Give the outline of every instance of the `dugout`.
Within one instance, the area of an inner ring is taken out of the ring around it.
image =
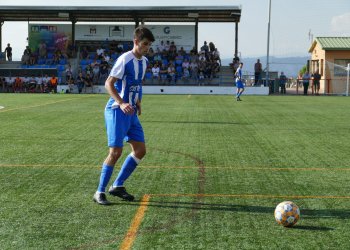
[[[28,23],[32,21],[47,22],[71,22],[71,30],[72,34],[70,43],[75,44],[76,23],[79,22],[130,22],[134,23],[136,28],[139,24],[156,23],[182,22],[190,23],[194,23],[195,27],[194,38],[194,45],[198,50],[198,23],[210,22],[211,23],[234,23],[232,31],[235,32],[235,56],[238,56],[238,24],[240,20],[242,10],[240,6],[231,5],[223,6],[11,6],[7,6],[0,6],[0,48],[2,48],[2,24],[7,21],[27,21]]]

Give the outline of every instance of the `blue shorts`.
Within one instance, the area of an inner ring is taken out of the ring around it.
[[[236,83],[236,87],[239,88],[244,88],[243,82],[241,80],[237,80]]]
[[[145,142],[143,129],[137,116],[136,112],[132,115],[127,115],[119,108],[114,109],[105,109],[105,120],[107,133],[108,143],[108,147],[123,147],[123,141],[129,141],[131,140],[139,142]]]

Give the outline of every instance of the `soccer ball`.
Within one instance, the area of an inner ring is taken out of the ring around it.
[[[274,213],[275,218],[278,224],[282,225],[285,227],[291,227],[296,224],[300,217],[300,213],[299,208],[296,204],[290,201],[286,201],[277,205],[277,206]]]

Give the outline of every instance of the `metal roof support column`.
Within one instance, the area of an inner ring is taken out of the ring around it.
[[[0,21],[0,54],[2,51],[2,27],[4,23],[4,21]]]
[[[138,26],[139,28],[139,19],[137,18],[135,18],[135,30]]]
[[[195,44],[194,46],[197,52],[198,52],[198,20],[196,17],[195,24]]]
[[[236,20],[235,25],[235,57],[238,57],[238,23]]]
[[[71,42],[74,47],[75,45],[75,26],[76,22],[77,22],[75,18],[73,18],[71,19],[72,25],[72,33]]]

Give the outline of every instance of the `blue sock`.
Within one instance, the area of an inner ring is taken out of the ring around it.
[[[105,164],[103,164],[100,177],[100,182],[97,191],[100,192],[105,192],[105,189],[108,183],[113,172],[114,167],[113,166],[109,166]]]
[[[125,160],[117,177],[114,183],[113,182],[113,187],[122,186],[123,186],[124,183],[132,173],[135,169],[140,161],[140,159],[136,158],[137,157],[132,154],[129,154]]]

